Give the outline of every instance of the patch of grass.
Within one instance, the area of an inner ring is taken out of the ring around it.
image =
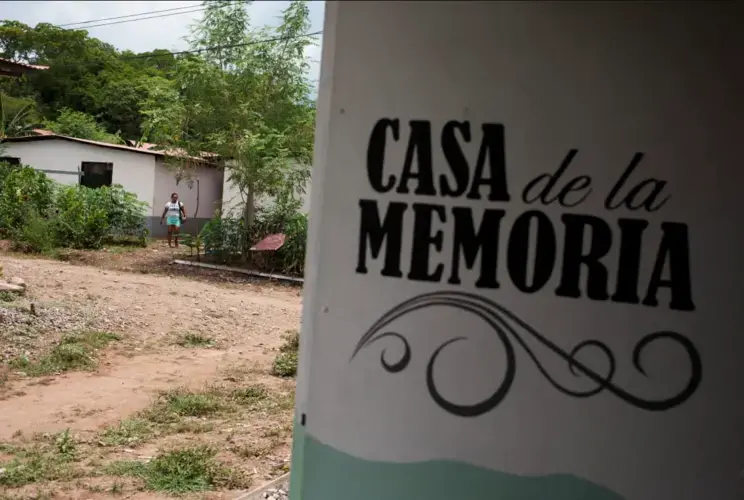
[[[130,245],[109,245],[106,250],[107,253],[115,254],[119,254],[130,253],[138,250],[138,247]]]
[[[243,409],[251,412],[266,413],[279,412],[292,409],[294,405],[293,393],[273,393],[265,386],[257,384],[237,388],[211,386],[199,391],[176,389],[161,393],[149,408],[144,409],[132,418],[123,420],[116,425],[106,429],[98,436],[98,444],[104,446],[127,446],[134,447],[155,437],[176,434],[199,434],[213,431],[215,427],[214,423],[205,419],[221,418],[227,415],[236,413]]]
[[[98,441],[105,446],[135,446],[149,439],[154,433],[151,423],[144,419],[135,418],[120,421],[118,425],[106,428]]]
[[[21,371],[32,377],[48,375],[76,370],[89,371],[94,370],[97,366],[96,351],[105,347],[112,341],[120,340],[119,336],[106,332],[88,332],[81,335],[69,335],[63,338],[49,353],[34,361],[24,357],[12,360],[10,364],[11,368]]]
[[[146,476],[147,470],[147,463],[131,460],[124,460],[122,461],[116,461],[108,464],[103,467],[103,473],[114,476],[124,476],[137,477],[141,478]]]
[[[216,450],[208,447],[192,447],[161,453],[148,463],[134,462],[130,461],[113,463],[106,467],[106,473],[114,475],[131,476],[144,480],[145,486],[148,490],[177,494],[206,491],[221,487],[232,489],[245,489],[251,484],[248,478],[224,466],[215,459]]]
[[[280,353],[275,359],[272,366],[271,374],[282,377],[291,377],[296,376],[298,363],[299,339],[299,333],[296,331],[288,331],[284,337],[284,342],[280,349]]]
[[[298,363],[298,358],[297,353],[280,353],[275,359],[273,363],[271,373],[276,376],[283,377],[292,377],[296,376]]]
[[[289,353],[287,352],[296,353],[299,351],[300,340],[299,339],[299,332],[295,330],[288,330],[284,336],[284,343],[280,348],[280,352]]]
[[[11,303],[17,300],[18,298],[18,294],[11,292],[3,290],[1,291],[0,292],[0,302],[7,303]]]
[[[29,449],[17,448],[13,449],[16,455],[11,461],[0,464],[0,468],[5,470],[0,476],[0,485],[10,487],[18,487],[43,481],[66,480],[79,476],[79,471],[75,468],[73,463],[76,459],[76,443],[72,435],[67,430],[55,436],[52,436],[51,443],[37,444]]]
[[[91,332],[87,332],[80,336],[69,336],[62,340],[63,342],[82,343],[95,349],[99,349],[104,348],[114,341],[120,341],[121,337],[113,333],[101,331],[93,331]]]
[[[178,345],[184,347],[195,347],[197,348],[214,347],[215,343],[214,339],[197,334],[191,333],[187,333],[180,337],[180,338],[177,342]]]
[[[211,388],[204,391],[193,392],[182,389],[178,389],[165,392],[160,395],[153,406],[143,412],[142,417],[157,423],[169,423],[178,421],[180,417],[203,417],[212,415],[224,410],[229,409],[221,396],[219,389]]]
[[[242,405],[250,407],[255,407],[266,401],[269,397],[270,394],[268,389],[264,386],[259,384],[251,385],[242,388],[234,389],[231,393],[232,398]]]
[[[267,442],[256,442],[237,447],[232,450],[235,454],[243,458],[264,458],[268,456],[277,448],[282,445],[282,441],[278,439],[274,439]]]

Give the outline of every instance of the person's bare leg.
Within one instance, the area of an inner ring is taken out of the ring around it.
[[[171,247],[172,247],[172,234],[173,230],[172,226],[169,226],[167,232],[167,236],[168,246]]]
[[[176,227],[174,229],[174,236],[175,244],[175,248],[178,248],[179,246],[179,238],[180,228]]]

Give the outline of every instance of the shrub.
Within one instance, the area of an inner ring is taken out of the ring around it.
[[[81,186],[63,186],[55,183],[43,173],[27,166],[15,167],[2,163],[0,167],[0,237],[10,238],[17,249],[30,252],[47,252],[60,247],[70,247],[78,249],[98,249],[110,239],[135,236],[141,244],[145,244],[147,233],[144,214],[146,204],[137,200],[135,195],[124,190],[121,186],[105,187],[94,189]]]
[[[84,139],[99,141],[114,144],[123,144],[121,137],[117,134],[111,134],[106,131],[104,126],[98,123],[94,117],[85,113],[66,108],[62,108],[56,120],[51,121],[47,119],[44,123],[45,128],[57,134]]]
[[[134,194],[125,191],[122,187],[117,186],[92,189],[80,186],[62,187],[57,198],[57,230],[56,239],[58,246],[64,246],[83,249],[88,248],[100,248],[108,239],[134,236],[143,242],[147,233],[143,211],[146,204],[138,200]]]
[[[11,228],[9,235],[13,243],[14,249],[24,252],[45,253],[50,252],[54,247],[53,229],[51,221],[42,217],[34,209],[28,209],[25,221],[19,227]]]
[[[54,235],[57,246],[71,247],[78,249],[92,248],[97,249],[103,246],[104,239],[109,233],[110,228],[109,221],[105,208],[98,202],[102,197],[98,190],[80,186],[68,187],[60,187],[57,199],[57,215],[55,219],[55,231]]]
[[[205,253],[209,254],[218,262],[224,264],[229,264],[240,258],[243,253],[243,247],[244,224],[242,219],[236,218],[221,217],[219,213],[205,225],[200,234]]]
[[[265,252],[253,263],[258,266],[270,271],[278,271],[286,274],[303,275],[308,225],[308,218],[306,214],[299,212],[300,203],[296,200],[288,200],[258,211],[253,225],[248,232],[248,242],[252,245],[271,234],[283,233],[287,236],[282,247],[275,252]],[[243,248],[245,232],[242,218],[222,217],[218,214],[202,230],[200,238],[204,245],[205,253],[211,256],[217,263],[228,264],[240,259],[249,250]]]
[[[284,343],[280,348],[280,353],[274,360],[271,371],[273,375],[284,377],[292,377],[297,374],[298,362],[299,340],[299,333],[295,331],[288,331],[284,338]]]
[[[9,165],[3,162],[0,166],[0,235],[4,237],[12,236],[11,233],[19,231],[29,217],[37,216],[48,219],[54,208],[54,182],[43,173],[26,166],[21,167]]]

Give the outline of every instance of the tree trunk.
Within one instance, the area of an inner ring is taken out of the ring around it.
[[[251,243],[250,238],[255,217],[255,201],[254,190],[250,186],[246,195],[244,209],[244,229],[245,227],[243,238],[243,260],[249,263],[251,255],[250,250]]]

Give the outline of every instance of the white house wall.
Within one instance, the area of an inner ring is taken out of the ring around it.
[[[222,199],[223,189],[223,170],[212,167],[196,167],[190,174],[193,184],[184,179],[177,183],[174,172],[167,167],[162,159],[158,158],[155,169],[155,187],[152,200],[153,214],[159,221],[165,203],[169,200],[171,193],[175,192],[179,193],[179,198],[184,204],[190,219],[183,227],[184,232],[193,233],[197,232],[212,218]],[[197,208],[197,193],[198,195],[198,213],[194,214]]]
[[[112,183],[122,185],[124,189],[137,195],[138,199],[149,204],[148,214],[152,213],[152,205],[155,182],[155,162],[156,156],[75,142],[62,139],[45,140],[11,143],[6,143],[4,156],[20,158],[20,162],[39,170],[51,170],[69,172],[71,174],[47,173],[50,178],[62,184],[75,185],[79,183],[77,175],[82,162],[108,162],[113,163]]]
[[[240,192],[236,186],[229,180],[229,173],[227,170],[224,175],[222,199],[222,211],[224,215],[232,216],[239,215],[243,202]],[[300,211],[304,213],[309,213],[310,206],[311,181],[309,178],[305,188],[305,192],[301,198],[302,203]],[[274,204],[274,200],[272,197],[264,197],[259,201],[262,206],[267,208]]]

